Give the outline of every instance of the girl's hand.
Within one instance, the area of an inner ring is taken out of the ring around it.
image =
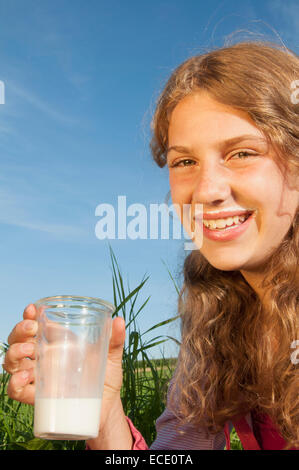
[[[36,340],[35,336],[37,332],[38,325],[36,320],[37,314],[35,306],[32,303],[25,308],[23,315],[23,320],[14,327],[8,338],[9,349],[6,353],[3,366],[1,367],[11,375],[8,385],[7,393],[10,398],[25,403],[33,405],[34,401],[35,387],[34,383],[35,379],[35,358]]]
[[[101,449],[131,449],[132,443],[132,436],[124,414],[120,394],[123,379],[122,358],[125,339],[125,323],[122,317],[115,317],[112,323],[112,334],[110,339],[104,387],[101,407],[100,430],[98,437],[87,442],[90,448]],[[7,393],[9,397],[20,402],[34,405],[35,393],[35,378],[36,336],[38,328],[36,307],[32,303],[24,309],[23,320],[14,327],[8,338],[9,349],[6,353],[3,367],[11,376],[8,384]]]
[[[10,398],[25,403],[33,405],[35,394],[35,372],[36,336],[38,327],[37,320],[37,311],[34,305],[30,304],[25,309],[23,313],[23,320],[14,327],[8,338],[9,348],[5,356],[3,367],[11,376],[8,384],[7,393]],[[122,357],[125,338],[125,322],[121,317],[117,317],[113,320],[112,327],[112,333],[110,341],[103,394],[101,417],[101,423],[103,424],[109,411],[120,396],[120,391],[122,384]]]

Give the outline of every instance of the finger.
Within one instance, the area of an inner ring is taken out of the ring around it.
[[[112,325],[112,332],[110,341],[109,346],[109,359],[115,360],[119,360],[122,357],[124,344],[125,340],[125,322],[123,318],[121,317],[117,317],[113,320]]]
[[[23,314],[23,318],[24,320],[26,319],[37,320],[37,310],[34,304],[29,304],[24,310]]]
[[[38,326],[37,321],[30,319],[25,319],[17,324],[13,329],[9,336],[8,337],[7,341],[10,346],[14,343],[19,343],[28,341],[32,341],[34,337],[37,333]]]
[[[71,344],[80,341],[80,335],[74,332],[66,325],[59,324],[54,321],[49,321],[48,319],[43,325],[43,337],[45,341],[52,344],[56,344],[56,346],[60,342]]]
[[[16,343],[11,345],[6,353],[3,365],[3,369],[7,371],[8,373],[12,374],[23,368],[23,364],[26,364],[25,368],[28,368],[27,364],[30,363],[29,361],[24,359],[28,357],[31,359],[35,359],[35,345],[29,341],[25,343]],[[31,366],[32,368],[32,363]]]
[[[20,402],[29,404],[33,405],[34,403],[35,387],[34,382],[35,376],[34,369],[32,368],[25,371],[19,371],[12,375],[8,384],[7,393],[9,397]]]
[[[109,349],[112,349],[122,347],[125,341],[125,323],[123,318],[121,317],[117,317],[113,320],[112,325],[112,332],[109,347]]]

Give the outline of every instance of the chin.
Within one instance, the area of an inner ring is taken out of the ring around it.
[[[239,271],[244,269],[245,264],[241,262],[232,262],[231,260],[226,262],[223,260],[219,261],[219,259],[217,260],[211,260],[207,258],[208,262],[215,268],[219,270],[226,271]]]

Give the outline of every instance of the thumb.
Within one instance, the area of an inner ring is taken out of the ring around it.
[[[111,337],[109,345],[109,359],[119,361],[122,357],[126,333],[125,330],[125,320],[121,317],[115,317],[112,323],[112,330]]]

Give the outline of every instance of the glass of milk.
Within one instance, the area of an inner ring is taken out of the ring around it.
[[[36,365],[36,385],[34,419],[34,436],[44,439],[60,440],[85,440],[97,437],[99,432],[101,404],[105,375],[109,343],[111,335],[112,317],[115,308],[112,304],[97,298],[70,296],[65,295],[44,298],[34,303],[38,312],[38,323]]]

